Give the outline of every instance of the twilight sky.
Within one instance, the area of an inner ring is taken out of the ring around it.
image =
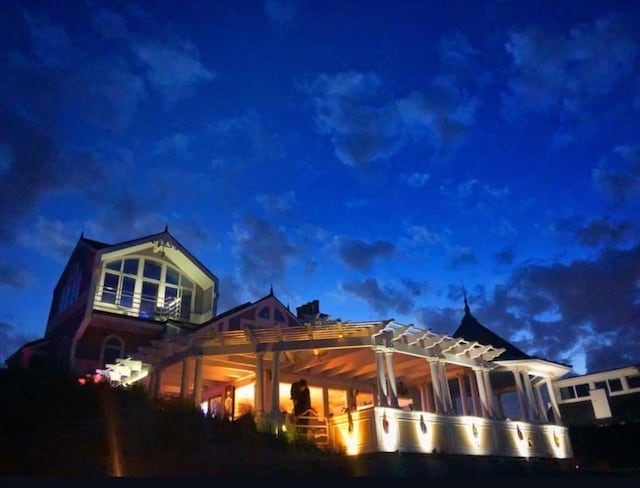
[[[162,231],[164,226],[221,280],[218,313],[273,292],[291,309],[317,298],[322,312],[346,321],[393,320],[452,334],[463,316],[463,284],[475,318],[529,354],[572,365],[578,374],[640,363],[640,2],[634,1],[305,0],[229,1],[4,1],[0,3],[0,304],[0,363],[26,341],[43,337],[53,289],[79,236],[113,244]]]

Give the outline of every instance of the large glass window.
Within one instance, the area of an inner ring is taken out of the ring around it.
[[[147,318],[181,318],[186,320],[190,318],[193,299],[193,283],[177,269],[163,262],[145,258],[127,258],[123,260],[116,260],[106,263],[101,286],[98,295],[99,301],[105,304],[110,304]]]

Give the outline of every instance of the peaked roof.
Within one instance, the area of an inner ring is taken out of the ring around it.
[[[533,357],[525,353],[480,323],[471,313],[465,296],[465,314],[459,326],[453,334],[453,337],[460,337],[470,341],[476,341],[482,344],[486,344],[491,345],[497,348],[504,348],[505,350],[500,356],[499,360],[509,360],[532,359]]]

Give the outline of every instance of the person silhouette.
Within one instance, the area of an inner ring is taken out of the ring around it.
[[[311,414],[311,408],[310,391],[307,382],[304,378],[293,384],[297,387],[294,389],[292,384],[294,404],[294,414],[296,418],[296,424],[300,426],[306,426],[309,422],[309,418],[300,418],[300,416],[307,416]],[[304,427],[300,427],[297,431],[305,431]]]

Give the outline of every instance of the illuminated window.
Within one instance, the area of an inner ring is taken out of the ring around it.
[[[194,287],[193,283],[179,271],[166,263],[146,258],[128,258],[111,261],[105,264],[98,299],[102,304],[110,304],[144,318],[170,317],[175,319],[180,318],[187,320],[190,318],[193,299]]]

